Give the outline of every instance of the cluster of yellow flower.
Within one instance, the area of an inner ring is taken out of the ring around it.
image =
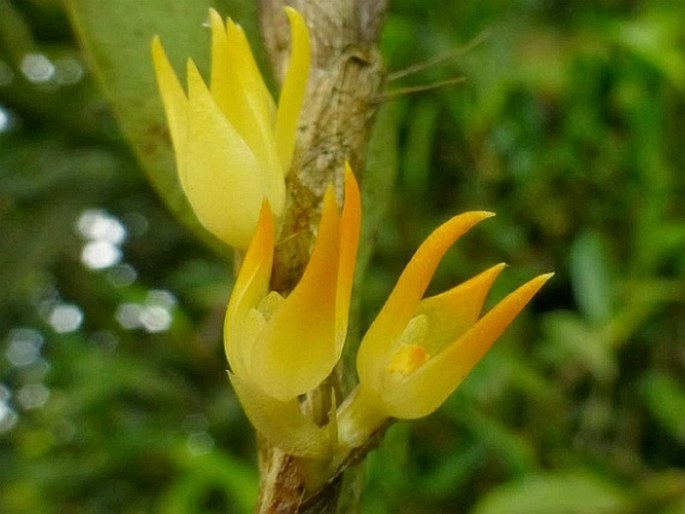
[[[285,297],[269,288],[278,223],[285,205],[285,177],[291,162],[300,110],[303,102],[310,57],[308,29],[300,14],[288,7],[291,30],[291,59],[277,108],[264,83],[242,29],[229,19],[225,26],[217,12],[211,11],[212,51],[211,85],[208,89],[191,60],[188,67],[188,93],[181,87],[157,38],[152,44],[155,67],[175,151],[181,184],[199,220],[210,231],[230,245],[247,250],[227,308],[224,337],[231,381],[250,421],[271,444],[294,456],[322,459],[343,455],[364,444],[390,418],[411,419],[428,415],[439,407],[552,274],[539,275],[513,292],[481,317],[481,308],[494,281],[505,265],[499,264],[439,295],[422,298],[446,250],[473,226],[494,214],[483,211],[469,212],[450,219],[431,234],[413,256],[388,299],[360,343],[357,358],[358,386],[330,416],[326,426],[319,426],[302,411],[299,398],[319,386],[330,375],[339,360],[345,343],[361,219],[360,193],[350,167],[345,170],[344,202],[340,214],[332,188],[326,192],[317,237],[309,262],[297,286]]]

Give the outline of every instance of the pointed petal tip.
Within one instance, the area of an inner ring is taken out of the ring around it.
[[[228,15],[225,19],[225,29],[227,34],[233,33],[232,32],[237,29],[240,29],[240,26],[229,16]]]
[[[344,166],[344,171],[346,180],[347,179],[351,176],[356,180],[355,176],[354,178],[354,173],[348,161],[345,161]]]
[[[496,216],[496,213],[491,211],[484,210],[480,210],[478,211],[473,211],[473,213],[477,215],[483,220]]]
[[[216,9],[210,7],[209,12],[209,24],[213,32],[217,30],[224,32],[226,28],[224,24],[223,19]]]
[[[303,22],[304,20],[300,12],[293,7],[288,5],[284,7],[284,10],[289,19],[291,23],[299,22]]]
[[[274,224],[273,213],[269,202],[267,198],[263,198],[257,225],[257,230],[262,230],[267,231],[273,236],[274,228]]]
[[[360,211],[361,209],[361,203],[359,186],[354,173],[351,168],[348,162],[345,162],[344,184],[345,188],[345,196],[344,200],[346,205],[349,203],[354,203],[355,210]],[[353,201],[348,202],[348,198]]]
[[[197,67],[192,58],[188,57],[186,61],[186,68],[188,76],[189,78],[191,74],[192,74],[196,76],[201,76],[199,71]]]
[[[245,255],[241,269],[250,267],[245,263],[259,263],[269,252],[273,253],[273,249],[275,236],[275,231],[273,215],[268,200],[264,199],[262,203],[255,231],[247,248],[247,252]]]
[[[535,276],[534,278],[529,281],[529,283],[534,284],[540,284],[540,286],[544,285],[550,279],[555,276],[555,272],[550,272]],[[505,262],[501,262],[494,265],[487,269],[481,273],[496,273],[498,274],[502,271],[509,268],[511,266]]]
[[[528,283],[523,286],[528,285],[532,288],[534,288],[536,292],[543,287],[545,283],[551,279],[555,274],[555,272],[550,272],[541,274],[528,281]]]
[[[548,280],[554,276],[554,272],[539,275],[520,286],[499,303],[503,304],[512,301],[519,305],[518,310],[520,311],[535,296]]]
[[[247,268],[254,265],[264,259],[264,256],[273,251],[275,236],[275,229],[273,215],[268,199],[264,199],[262,203],[254,233],[245,249],[246,253],[241,268]],[[247,263],[250,263],[248,267]]]
[[[210,95],[208,88],[198,68],[193,59],[189,57],[186,62],[187,97],[189,101],[189,105],[193,106],[193,99],[197,99],[203,92],[208,95]]]
[[[464,218],[474,218],[480,220],[489,219],[487,218],[495,217],[496,213],[492,211],[484,210],[473,210],[471,211],[467,211],[453,216],[451,219]]]
[[[555,274],[555,272],[550,272],[539,275],[530,281],[530,283],[534,284],[536,288],[536,292],[544,286]]]
[[[486,289],[489,290],[492,286],[503,270],[507,268],[509,265],[503,262],[494,265],[488,268],[477,275],[471,278],[470,280],[475,280],[482,279],[484,283],[488,284]]]
[[[468,211],[452,217],[437,228],[429,235],[419,248],[412,259],[413,260],[421,253],[430,252],[435,256],[430,260],[436,266],[448,248],[467,232],[484,220],[494,216],[494,213],[487,211]]]
[[[150,49],[155,70],[156,75],[159,77],[160,73],[160,68],[165,59],[165,54],[161,40],[160,36],[157,34],[155,34],[152,39],[150,45]]]
[[[168,58],[165,51],[159,35],[155,34],[152,39],[150,45],[153,61],[157,75],[161,74],[160,73],[160,68],[163,64],[168,62]],[[171,66],[169,63],[169,67]]]
[[[275,126],[275,138],[281,162],[281,166],[284,177],[290,171],[297,135],[297,128],[299,122],[309,75],[311,56],[311,46],[309,32],[303,17],[295,9],[286,7],[285,11],[290,22],[290,61],[283,81],[278,103]]]
[[[296,9],[290,6],[285,6],[284,10],[289,20],[291,27],[291,37],[301,39],[306,48],[307,58],[307,63],[309,59],[309,31],[305,20],[301,13]]]
[[[464,282],[467,283],[473,281],[481,282],[488,285],[486,287],[488,291],[502,271],[508,267],[508,264],[503,262],[494,265],[490,267]]]
[[[325,212],[331,202],[335,205],[337,205],[335,194],[334,187],[331,182],[327,187],[324,196],[323,203],[322,212]]]
[[[273,218],[273,212],[272,212],[269,200],[266,197],[262,200],[262,204],[260,209],[259,220],[261,221],[263,217],[268,217]]]
[[[456,229],[456,227],[464,227],[466,231],[481,222],[487,219],[496,216],[494,212],[483,210],[478,210],[474,211],[468,211],[454,216],[445,222],[438,230],[441,228],[452,227]],[[462,233],[461,230],[458,231]]]
[[[547,282],[550,279],[555,276],[555,272],[547,272],[549,273],[542,274],[537,278],[540,278],[543,282],[543,283]]]

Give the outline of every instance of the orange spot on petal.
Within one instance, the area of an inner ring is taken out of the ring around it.
[[[403,345],[393,356],[388,366],[388,372],[402,377],[406,377],[414,372],[430,359],[430,356],[424,347],[420,345],[410,344],[412,345]]]

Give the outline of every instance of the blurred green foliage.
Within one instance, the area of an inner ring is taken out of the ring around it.
[[[555,270],[556,276],[441,410],[428,418],[392,427],[381,447],[367,459],[364,513],[685,513],[685,202],[685,12],[680,1],[393,1],[382,42],[389,69],[395,71],[483,39],[445,63],[388,83],[388,91],[464,76],[465,84],[396,100],[383,122],[398,128],[399,170],[392,202],[363,283],[362,325],[370,321],[414,249],[434,226],[452,214],[472,208],[494,209],[499,216],[478,227],[449,253],[434,282],[439,291],[502,259],[512,264],[495,286],[493,301],[538,272]],[[254,438],[226,379],[220,329],[232,271],[174,219],[148,185],[76,43],[62,4],[56,0],[0,0],[0,513],[249,513],[256,491]],[[136,31],[129,20],[108,19],[110,26]]]

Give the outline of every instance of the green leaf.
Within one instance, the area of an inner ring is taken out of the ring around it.
[[[667,2],[663,7],[656,9],[643,16],[618,21],[609,27],[608,36],[613,39],[619,44],[632,51],[662,73],[675,85],[681,90],[685,89],[685,59],[677,44],[682,28],[682,18],[679,14],[680,7],[670,7]]]
[[[544,361],[560,368],[572,369],[577,366],[584,371],[589,371],[598,380],[604,383],[613,382],[618,372],[616,357],[601,330],[591,326],[575,312],[565,311],[556,311],[545,316],[543,323],[543,328],[546,335],[545,342],[539,349],[540,355]]]
[[[544,473],[526,476],[520,480],[509,482],[493,490],[481,500],[473,511],[473,514],[541,514],[557,513],[570,514],[616,514],[628,512],[629,501],[628,495],[607,481],[585,470]]]
[[[413,106],[410,116],[412,122],[409,126],[403,156],[404,179],[408,188],[418,194],[425,192],[428,186],[427,182],[430,171],[433,148],[439,115],[439,109],[435,101],[429,98],[418,102]]]
[[[188,451],[187,445],[179,445],[174,452],[180,469],[175,479],[162,497],[159,511],[163,514],[184,514],[196,511],[197,507],[207,495],[218,489],[226,495],[232,512],[249,513],[255,505],[258,481],[255,470],[246,466],[232,457],[218,451],[213,451],[203,454],[194,454]]]
[[[403,104],[397,102],[383,105],[378,111],[371,135],[367,152],[361,188],[363,213],[362,222],[362,230],[357,268],[357,280],[361,280],[373,252],[373,244],[376,234],[385,218],[391,204],[399,162],[398,126],[403,114]]]
[[[100,0],[68,0],[66,4],[73,25],[84,49],[114,111],[124,136],[139,160],[149,180],[168,207],[175,215],[216,248],[221,248],[200,226],[181,190],[176,171],[173,153],[154,74],[150,52],[150,44],[154,35],[158,34],[183,83],[186,58],[192,57],[201,70],[206,70],[210,52],[209,31],[204,27],[210,7],[220,7],[215,0],[119,0],[115,2],[104,2]],[[240,20],[248,7],[237,9],[237,2],[231,2],[232,9],[219,9],[223,13],[228,13]]]
[[[379,110],[371,134],[362,177],[361,190],[363,214],[359,248],[355,276],[355,290],[359,291],[365,286],[364,277],[374,251],[377,233],[390,207],[398,168],[399,158],[398,126],[402,115],[403,104],[396,102],[383,105]],[[362,295],[357,293],[355,302],[352,307],[349,341],[358,342],[359,319]],[[344,359],[353,367],[357,345],[348,343],[345,347]]]
[[[570,251],[570,273],[573,292],[580,309],[590,322],[594,324],[601,324],[610,318],[614,310],[613,286],[610,263],[602,236],[594,232],[585,232],[575,240]]]
[[[685,386],[674,377],[662,372],[652,371],[642,380],[640,389],[645,402],[651,414],[660,424],[666,430],[681,444],[685,444],[685,409]]]

